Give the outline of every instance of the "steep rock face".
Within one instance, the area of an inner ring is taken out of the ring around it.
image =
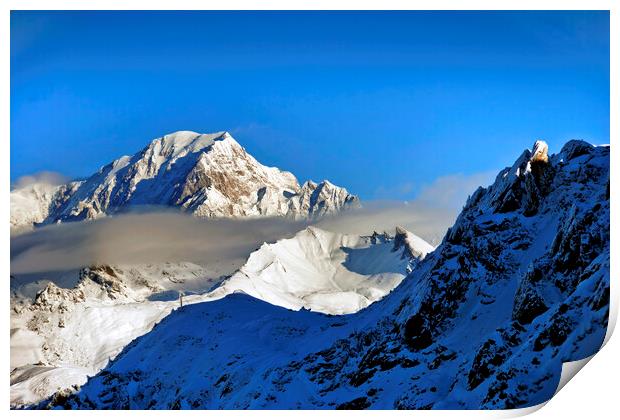
[[[475,192],[469,205],[483,207],[492,207],[496,213],[509,213],[517,210],[526,215],[532,215],[537,211],[540,198],[548,193],[555,166],[549,164],[547,154],[548,146],[543,142],[537,141],[533,148],[534,153],[526,149],[512,166],[500,172],[491,188],[487,193],[483,188]]]
[[[609,274],[609,203],[607,191],[609,176],[609,147],[593,147],[585,142],[571,141],[556,155],[548,157],[546,145],[537,142],[533,152],[525,151],[512,167],[501,172],[493,185],[475,192],[435,253],[396,290],[406,296],[383,326],[364,333],[361,340],[370,334],[375,337],[362,353],[381,354],[380,360],[402,360],[403,354],[426,366],[412,370],[412,390],[403,390],[393,403],[397,408],[508,408],[537,404],[551,397],[558,381],[561,362],[583,358],[595,352],[601,344],[607,325]],[[379,385],[387,376],[365,366],[363,359],[347,354],[347,363],[352,365],[349,375]],[[392,356],[390,348],[401,347],[398,357]],[[451,370],[450,379],[439,378]]]
[[[512,167],[501,172],[492,186],[475,191],[439,247],[419,264],[388,297],[355,314],[336,318],[305,312],[291,312],[256,301],[248,296],[232,295],[218,301],[189,306],[164,319],[153,331],[128,346],[115,361],[73,395],[60,394],[41,406],[80,408],[508,408],[534,405],[550,399],[558,384],[562,362],[588,357],[599,349],[607,328],[609,305],[609,147],[594,147],[582,141],[571,141],[555,156],[526,150]],[[545,150],[540,143],[533,150]]]
[[[420,260],[426,257],[426,255],[433,251],[435,248],[416,235],[399,226],[395,229],[394,248],[395,251],[402,248],[402,259]]]
[[[296,213],[307,215],[312,218],[315,218],[338,212],[341,208],[352,208],[359,207],[359,198],[350,194],[344,189],[333,184],[326,180],[317,184],[312,181],[308,181],[303,184],[297,196],[292,197],[291,209]]]
[[[159,206],[176,207],[200,217],[243,217],[284,216],[298,219],[318,217],[352,207],[359,207],[359,199],[345,190],[326,181],[319,183],[307,182],[301,187],[293,174],[260,164],[228,133],[202,134],[186,131],[181,131],[153,140],[146,148],[132,156],[124,156],[103,167],[95,174],[83,181],[62,187],[57,191],[48,192],[45,200],[38,200],[41,210],[31,217],[12,217],[12,225],[44,222],[51,223],[95,218],[123,211],[133,206]],[[16,202],[11,214],[20,212]]]

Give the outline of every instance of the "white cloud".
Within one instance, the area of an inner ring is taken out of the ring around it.
[[[446,231],[454,222],[469,196],[480,186],[487,186],[492,182],[496,173],[490,171],[470,175],[456,174],[449,175],[438,178],[430,184],[422,188],[418,196],[413,200],[405,202],[393,201],[369,201],[363,202],[364,208],[356,211],[344,213],[328,218],[320,222],[319,226],[329,230],[345,233],[368,234],[374,232],[393,231],[396,226],[401,226],[426,240],[433,245],[437,245],[443,237]]]
[[[440,177],[421,190],[415,201],[442,208],[460,210],[463,206],[467,198],[480,186],[486,187],[491,184],[499,171],[487,171],[469,175],[457,174],[453,174]]]
[[[58,173],[54,172],[47,171],[43,171],[31,175],[23,176],[17,179],[13,184],[13,188],[18,189],[26,187],[33,184],[61,185],[67,182],[68,178]]]
[[[16,274],[68,270],[95,264],[143,264],[163,262],[184,261],[206,264],[245,257],[264,242],[270,242],[292,235],[303,228],[305,224],[280,218],[276,219],[269,218],[246,220],[220,219],[203,219],[175,212],[152,212],[147,213],[118,215],[97,220],[45,226],[34,231],[11,238],[11,273]]]
[[[119,215],[94,221],[79,222],[48,226],[11,238],[11,273],[18,274],[74,269],[94,264],[140,264],[173,261],[188,261],[205,264],[246,257],[264,242],[272,242],[285,237],[291,237],[308,224],[280,218],[246,219],[200,219],[180,212],[155,212]],[[487,172],[468,176],[458,174],[441,177],[422,189],[417,199],[408,202],[386,201],[363,202],[363,209],[344,212],[313,223],[324,229],[341,233],[370,234],[374,232],[393,232],[396,226],[402,226],[435,245],[439,243],[447,230],[453,223],[468,196],[479,186],[489,184],[493,174]],[[59,179],[47,173],[34,178],[21,180],[21,184],[44,180],[49,182]]]

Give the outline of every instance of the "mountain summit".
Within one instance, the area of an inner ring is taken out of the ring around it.
[[[177,207],[200,217],[242,217],[283,216],[297,219],[314,218],[359,205],[359,198],[327,181],[316,183],[309,181],[301,185],[292,173],[273,167],[264,166],[253,157],[227,132],[201,134],[189,131],[179,131],[156,139],[133,156],[124,156],[104,166],[96,173],[84,180],[68,184],[59,188],[52,194],[32,196],[31,200],[37,202],[37,208],[43,207],[45,211],[38,212],[35,216],[20,217],[21,206],[11,205],[11,219],[13,228],[31,224],[91,219],[125,210],[129,207],[139,205],[152,205]],[[19,194],[22,202],[27,191],[15,190],[10,195]]]

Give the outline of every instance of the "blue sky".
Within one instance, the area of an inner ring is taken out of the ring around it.
[[[56,171],[70,177],[86,176],[120,155],[135,153],[152,139],[177,130],[208,132],[227,130],[262,163],[293,171],[301,181],[329,179],[366,199],[411,199],[439,178],[445,180],[458,173],[475,180],[512,163],[521,151],[539,138],[547,140],[553,152],[569,139],[582,138],[596,144],[609,143],[609,14],[603,12],[11,12],[11,180],[40,171]]]

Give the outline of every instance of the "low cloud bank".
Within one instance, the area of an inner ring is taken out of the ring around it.
[[[39,273],[75,269],[94,264],[147,264],[164,262],[187,261],[206,265],[246,257],[265,242],[274,242],[279,239],[290,237],[307,226],[308,222],[277,218],[245,219],[202,219],[178,212],[152,210],[147,212],[118,215],[97,220],[47,226],[11,238],[11,273],[16,274]],[[372,201],[363,203],[364,208],[346,212],[311,223],[328,231],[355,234],[370,234],[374,231],[392,233],[397,225],[406,228],[434,245],[439,243],[447,230],[453,223],[468,196],[480,185],[486,185],[493,175],[486,174],[467,177],[457,175],[440,178],[423,190],[417,199],[409,202]]]
[[[23,176],[19,178],[14,182],[12,184],[11,189],[19,189],[27,187],[34,184],[44,184],[48,185],[55,186],[61,185],[67,183],[70,179],[59,173],[47,171],[43,171],[30,175]]]
[[[396,226],[401,226],[421,237],[431,244],[436,245],[440,242],[448,227],[452,225],[458,212],[453,209],[439,208],[422,204],[418,202],[402,202],[377,201],[373,202],[364,202],[364,208],[339,214],[322,220],[316,223],[316,226],[329,231],[350,234],[370,234],[375,231],[393,233]]]
[[[246,256],[263,243],[290,236],[304,227],[303,223],[278,219],[233,220],[229,219],[200,219],[189,215],[170,212],[146,213],[118,215],[97,220],[46,226],[29,233],[11,238],[11,272],[17,274],[72,269],[100,263],[113,264],[146,264],[170,261],[191,261],[202,265]]]
[[[442,176],[436,179],[429,185],[422,189],[419,195],[416,197],[415,202],[423,205],[460,211],[464,205],[468,197],[480,186],[486,187],[493,182],[499,170],[492,170],[469,175],[459,174],[453,174]]]
[[[489,171],[469,175],[453,174],[440,177],[422,189],[415,199],[407,202],[385,201],[363,202],[364,208],[356,211],[344,213],[328,218],[317,224],[324,229],[343,233],[365,234],[373,232],[392,231],[395,226],[401,226],[421,237],[433,245],[438,245],[449,227],[453,224],[469,196],[480,186],[487,186],[492,183],[497,171]]]

